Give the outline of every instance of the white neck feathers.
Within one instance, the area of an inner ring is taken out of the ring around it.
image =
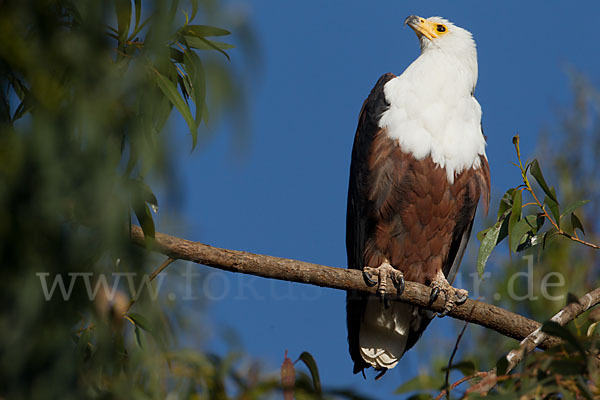
[[[407,68],[403,74],[389,81],[384,88],[385,97],[390,106],[380,117],[379,126],[386,129],[387,135],[396,141],[403,151],[411,154],[418,160],[430,156],[435,164],[446,169],[449,182],[453,183],[455,175],[467,169],[480,167],[480,155],[485,156],[485,140],[481,130],[481,107],[473,95],[477,79],[477,61],[475,48],[469,33],[471,46],[464,46],[458,51],[445,43],[443,49],[434,44],[422,45],[422,54]]]

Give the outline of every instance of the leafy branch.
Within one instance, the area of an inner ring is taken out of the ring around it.
[[[520,171],[522,183],[516,187],[508,189],[500,201],[496,222],[490,227],[478,233],[478,238],[481,242],[477,260],[477,268],[479,275],[483,275],[486,263],[493,249],[504,239],[508,238],[510,252],[519,252],[541,244],[544,249],[550,239],[556,236],[563,236],[573,241],[595,249],[600,249],[598,245],[584,240],[577,234],[578,229],[585,235],[583,224],[575,212],[579,208],[589,202],[589,200],[579,200],[569,205],[561,212],[560,204],[554,187],[547,184],[537,159],[523,163],[521,155],[519,136],[515,135],[513,139],[518,163],[513,163]],[[543,203],[532,186],[529,175],[532,176],[545,195]],[[525,192],[531,197],[531,201],[524,203],[522,198]],[[551,225],[548,229],[542,229],[546,221]],[[534,207],[534,211],[523,213],[530,207]],[[567,218],[571,224],[565,224]]]
[[[566,211],[560,214],[559,205],[554,187],[548,187],[541,170],[538,160],[535,159],[524,167],[521,158],[519,143],[519,136],[517,135],[512,139],[515,146],[524,187],[532,196],[537,207],[541,210],[540,214],[552,224],[554,232],[571,240],[596,249],[600,249],[600,247],[592,243],[580,239],[577,233],[578,228],[581,232],[585,234],[583,226],[580,220],[574,212],[578,208],[588,203],[590,200],[581,200],[574,203],[567,207]],[[543,205],[539,200],[531,185],[527,175],[528,169],[537,182],[543,190],[546,195]],[[571,234],[564,230],[560,227],[561,219],[568,215],[570,215],[572,229],[573,233]],[[545,205],[551,210],[552,215],[548,214]]]
[[[482,376],[486,376],[480,382],[469,389],[469,392],[476,392],[485,394],[497,384],[500,376],[506,376],[530,353],[535,349],[537,345],[551,335],[562,338],[566,344],[575,349],[575,352],[570,351],[566,354],[579,353],[580,356],[585,357],[587,353],[582,343],[570,332],[563,327],[583,313],[589,310],[600,303],[600,288],[597,288],[577,300],[570,303],[556,314],[548,321],[525,338],[521,342],[518,348],[511,351],[497,363],[496,367]],[[592,349],[593,353],[597,353],[597,351]]]

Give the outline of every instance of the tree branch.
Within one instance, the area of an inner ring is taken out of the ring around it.
[[[563,326],[575,319],[579,315],[600,303],[600,288],[596,288],[582,297],[576,302],[570,303],[549,320]],[[515,367],[519,363],[523,360],[525,356],[534,350],[541,343],[549,337],[546,333],[541,331],[541,326],[521,341],[519,348],[512,350],[506,355],[507,365],[506,374],[510,373]],[[498,379],[495,368],[487,373],[486,377],[482,381],[470,388],[468,392],[473,392],[486,393],[494,387]]]
[[[302,283],[342,290],[352,289],[375,294],[377,287],[367,287],[360,271],[337,268],[289,259],[218,248],[156,232],[150,250],[163,254],[173,259],[185,260],[228,271],[287,281]],[[469,299],[465,303],[453,309],[448,315],[454,318],[477,324],[517,340],[522,340],[541,326],[538,322],[487,303]],[[443,312],[444,300],[442,295],[430,305],[430,287],[414,282],[406,282],[405,290],[401,296],[395,298],[401,301],[438,312]],[[131,237],[134,243],[142,247],[147,248],[142,229],[138,226],[131,226]],[[559,339],[552,337],[546,337],[535,345],[540,348],[546,349],[560,343]]]

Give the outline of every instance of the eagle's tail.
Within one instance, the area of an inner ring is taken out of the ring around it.
[[[410,326],[416,312],[415,307],[408,304],[393,301],[387,309],[377,296],[369,296],[361,324],[359,334],[360,353],[363,359],[377,370],[385,368],[394,368],[405,351],[410,331]]]

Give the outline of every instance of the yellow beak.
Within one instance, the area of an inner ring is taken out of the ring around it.
[[[419,16],[411,15],[405,19],[404,24],[409,26],[410,28],[414,30],[418,37],[424,36],[431,40],[438,37],[435,31],[435,24]]]

